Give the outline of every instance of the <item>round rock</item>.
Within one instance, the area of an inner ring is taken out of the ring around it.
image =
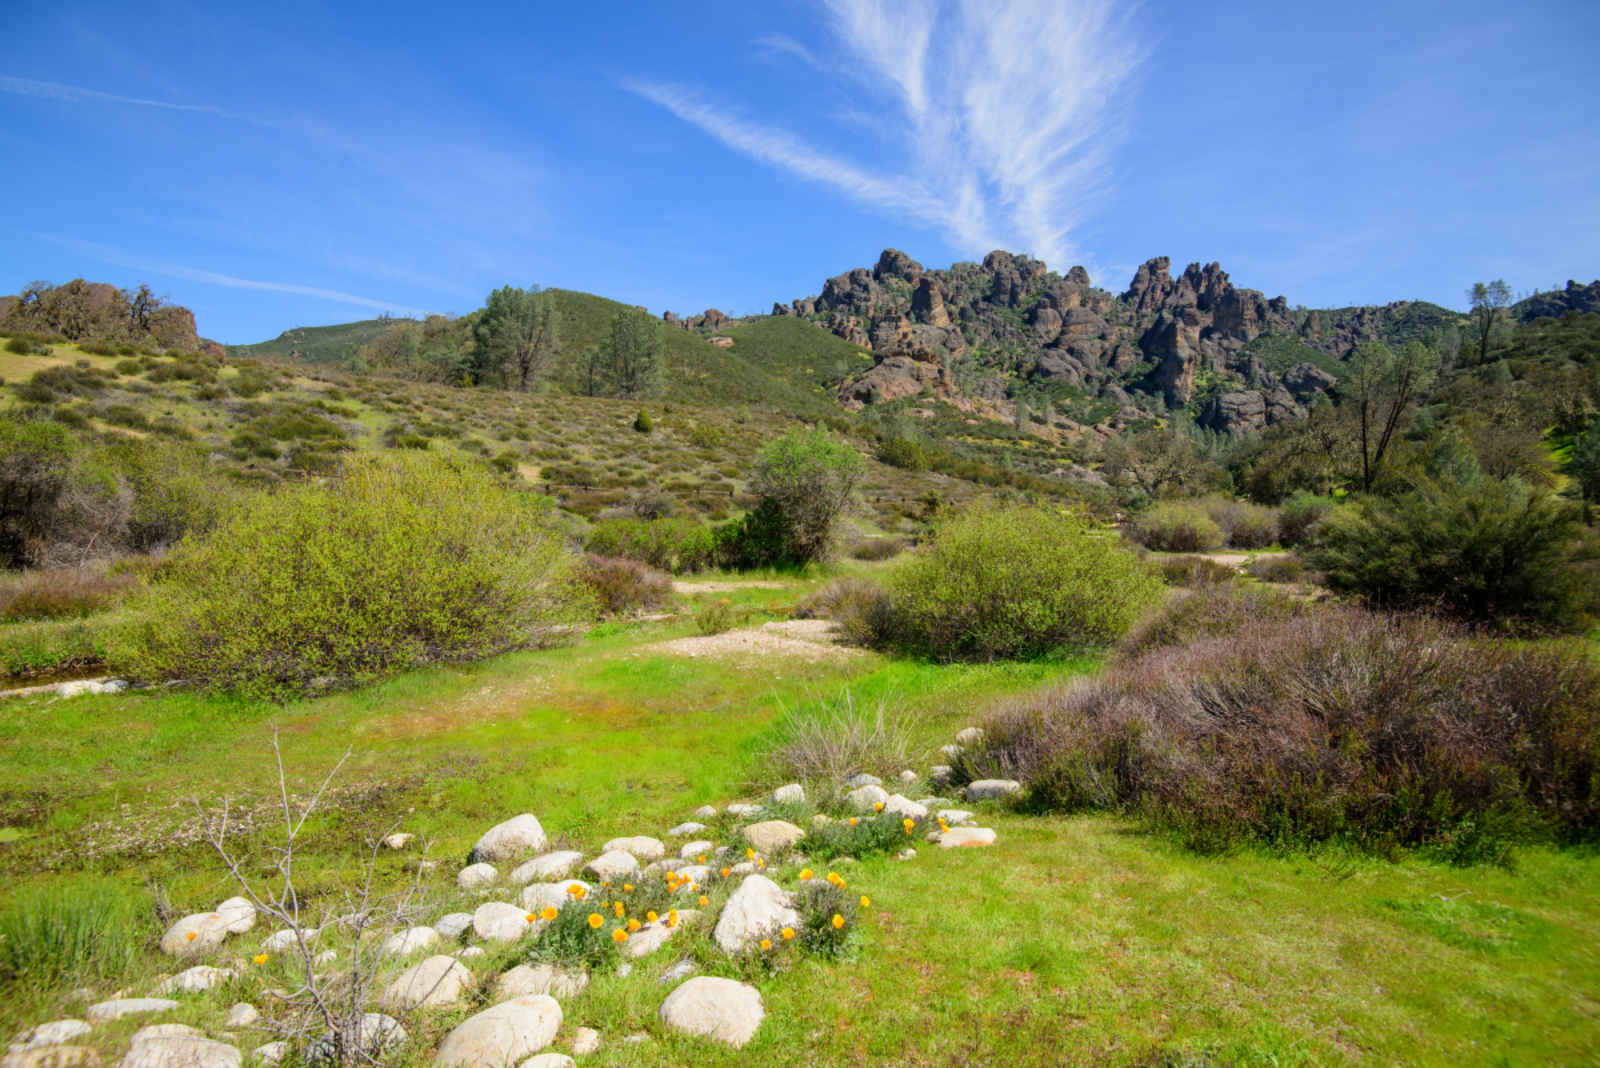
[[[154,993],[159,996],[169,996],[173,994],[198,993],[209,990],[233,978],[235,974],[233,970],[200,965],[188,969],[163,981],[155,988]]]
[[[564,850],[547,853],[525,862],[513,870],[508,877],[512,885],[520,886],[533,882],[559,879],[569,875],[572,870],[584,860],[583,854],[575,851]]]
[[[492,885],[498,877],[497,869],[491,864],[484,862],[470,864],[459,872],[456,880],[459,888],[464,889],[475,889]]]
[[[796,783],[791,783],[777,788],[771,795],[774,802],[780,804],[803,804],[806,800],[806,794],[803,785]]]
[[[240,1068],[243,1056],[235,1046],[206,1038],[199,1032],[186,1028],[184,1033],[154,1028],[147,1028],[133,1035],[128,1052],[119,1063],[119,1068]]]
[[[589,986],[589,974],[581,969],[567,969],[545,964],[535,965],[519,965],[508,970],[500,978],[495,989],[495,1001],[505,1001],[520,997],[547,995],[558,998],[576,997]]]
[[[938,832],[934,837],[938,844],[943,848],[982,847],[993,845],[996,840],[996,833],[991,829],[979,827],[956,827],[946,832]]]
[[[670,837],[685,837],[702,833],[707,829],[705,824],[693,821],[689,821],[676,825],[667,832]]]
[[[531,926],[526,909],[509,903],[501,902],[489,902],[480,906],[473,914],[472,927],[477,936],[485,941],[498,942],[510,942],[522,937]]]
[[[473,977],[466,967],[450,957],[438,955],[426,959],[400,973],[384,992],[382,999],[386,1007],[399,1011],[403,1011],[417,1008],[450,1007],[457,1005],[472,985]]]
[[[241,1028],[251,1026],[260,1020],[260,1012],[251,1003],[241,1002],[233,1005],[230,1009],[225,1019],[224,1026],[231,1028]]]
[[[634,872],[639,869],[639,861],[632,853],[618,850],[604,852],[585,866],[584,873],[600,881],[610,881],[619,879]]]
[[[473,925],[473,915],[469,913],[451,913],[440,918],[434,925],[434,929],[444,940],[460,940]]]
[[[531,814],[523,813],[492,828],[479,839],[472,852],[471,860],[495,862],[506,860],[542,851],[546,848],[546,836],[538,819]]]
[[[889,794],[879,786],[874,784],[867,784],[850,791],[845,797],[846,803],[855,810],[865,812],[874,810],[876,805],[888,802]]]
[[[793,897],[764,875],[751,875],[746,877],[724,905],[712,936],[725,953],[736,954],[765,936],[786,926],[799,928],[801,924],[799,915],[792,907]]]
[[[91,1005],[85,1010],[85,1018],[92,1023],[103,1023],[122,1018],[126,1016],[164,1012],[178,1008],[178,1002],[169,999],[151,998],[134,998],[132,999],[115,999]]]
[[[594,889],[589,884],[577,879],[569,879],[554,883],[535,883],[525,886],[520,896],[521,903],[528,911],[537,912],[546,907],[553,907],[559,909],[574,899],[571,893],[571,887],[580,887],[587,893]]]
[[[603,853],[618,851],[630,853],[639,861],[644,862],[658,860],[667,854],[665,846],[659,839],[647,836],[617,837],[605,843],[602,849]]]
[[[18,1041],[23,1050],[64,1044],[91,1033],[92,1028],[88,1023],[82,1020],[67,1018],[38,1025],[22,1035]]]
[[[986,800],[999,799],[1020,791],[1021,787],[1020,783],[1014,780],[990,779],[972,782],[966,788],[966,797],[970,800]]]
[[[548,1046],[560,1029],[562,1014],[559,1004],[547,995],[531,995],[510,1000],[472,1016],[449,1033],[440,1046],[434,1060],[435,1068],[508,1068]]]
[[[805,832],[798,826],[783,820],[769,820],[745,826],[742,832],[745,839],[756,852],[766,855],[775,855],[790,848],[803,837]]]
[[[672,991],[661,1005],[660,1016],[667,1024],[678,1031],[715,1039],[735,1047],[743,1047],[754,1035],[765,1017],[760,994],[755,987],[725,978],[700,976],[689,979]]]
[[[252,929],[256,923],[257,911],[253,903],[245,897],[237,896],[228,899],[219,904],[215,911],[222,919],[228,932],[232,934],[243,934]]]
[[[440,934],[435,928],[418,926],[405,929],[390,936],[383,941],[378,950],[380,956],[393,956],[404,957],[431,947],[440,941]]]
[[[163,936],[160,943],[160,950],[168,955],[181,958],[201,955],[219,947],[229,934],[228,921],[219,913],[212,912],[188,915],[177,921]]]

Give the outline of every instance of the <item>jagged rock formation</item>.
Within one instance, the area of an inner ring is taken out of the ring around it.
[[[1569,279],[1564,288],[1536,294],[1516,304],[1513,310],[1516,319],[1525,322],[1540,318],[1558,318],[1570,311],[1579,314],[1600,312],[1600,279],[1584,286]]]
[[[0,297],[0,328],[63,337],[71,341],[127,342],[191,353],[201,346],[192,311],[167,302],[142,285],[132,293],[105,283],[95,283],[79,278],[58,286],[36,281],[18,295]]]
[[[1397,322],[1421,330],[1454,314],[1433,306],[1402,302],[1385,307],[1311,311],[1292,309],[1284,298],[1236,287],[1219,264],[1191,264],[1175,279],[1165,256],[1146,261],[1120,296],[1094,286],[1085,268],[1075,265],[1063,276],[1030,257],[995,250],[979,264],[958,263],[946,270],[928,270],[899,250],[887,249],[872,269],[859,268],[826,280],[820,295],[773,305],[773,315],[798,316],[874,353],[876,366],[839,386],[838,400],[849,409],[927,393],[967,408],[1002,410],[1019,391],[1069,391],[1110,401],[1124,420],[1186,407],[1205,425],[1237,434],[1300,416],[1338,381],[1330,367],[1363,340],[1392,337]]]

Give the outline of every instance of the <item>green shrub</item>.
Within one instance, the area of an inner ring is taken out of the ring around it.
[[[723,445],[726,436],[722,428],[709,424],[700,423],[694,426],[689,433],[689,442],[699,448],[717,449]]]
[[[633,429],[639,433],[648,434],[653,431],[653,422],[647,411],[639,410],[633,423]]]
[[[1155,505],[1136,518],[1128,528],[1128,534],[1135,541],[1152,550],[1174,552],[1189,552],[1213,550],[1221,547],[1225,539],[1224,531],[1201,506],[1185,503],[1166,503]]]
[[[1231,566],[1201,556],[1176,556],[1162,559],[1159,566],[1164,580],[1171,585],[1187,587],[1211,586],[1238,581],[1238,572]]]
[[[856,928],[857,904],[856,895],[843,887],[833,885],[820,877],[807,881],[798,894],[797,909],[802,920],[798,936],[803,951],[824,958],[837,959],[846,955]]]
[[[1218,497],[1210,497],[1202,501],[1201,505],[1223,533],[1225,543],[1230,547],[1244,549],[1263,548],[1276,542],[1279,534],[1277,510],[1265,506]]]
[[[899,468],[912,471],[925,471],[929,465],[928,456],[920,444],[907,438],[892,437],[883,441],[878,448],[876,455],[880,462]]]
[[[987,660],[1033,656],[1065,649],[1104,646],[1117,640],[1143,611],[1160,597],[1161,581],[1119,541],[1113,532],[1081,517],[1029,506],[1008,506],[974,506],[939,524],[929,544],[890,567],[884,581],[889,597],[889,641],[912,652],[941,660]]]
[[[1331,499],[1304,491],[1299,491],[1290,497],[1279,509],[1279,520],[1280,538],[1284,544],[1290,546],[1302,544],[1313,537],[1316,529],[1332,510],[1334,503]]]
[[[815,618],[828,620],[837,624],[847,641],[858,645],[875,646],[883,643],[889,635],[890,615],[888,595],[882,587],[867,579],[847,577],[837,579],[802,599],[794,609],[794,617],[802,619]]]
[[[926,829],[925,820],[913,820],[909,831],[905,825],[905,816],[885,811],[868,816],[849,817],[810,827],[798,846],[808,857],[825,858],[848,856],[859,859],[870,856],[897,852],[915,844]]]
[[[590,895],[583,899],[566,902],[533,938],[526,955],[529,961],[566,965],[572,967],[599,968],[614,962],[618,955],[618,944],[613,937],[613,932],[626,927],[625,921],[618,920],[611,909],[601,907],[601,903]],[[598,926],[591,922],[590,916],[601,916],[601,921]]]
[[[872,562],[879,562],[897,556],[908,547],[905,539],[896,537],[866,538],[852,546],[849,555],[854,559]]]
[[[106,627],[98,620],[80,620],[74,619],[10,625],[0,629],[0,675],[23,676],[37,673],[69,670],[100,663],[104,655]]]
[[[1250,575],[1262,581],[1272,583],[1297,583],[1304,577],[1305,569],[1299,558],[1291,554],[1260,556],[1250,562],[1246,569]]]
[[[730,601],[726,597],[707,602],[696,609],[694,616],[695,627],[698,633],[704,636],[709,636],[723,633],[731,629],[734,623],[735,615]]]
[[[367,679],[432,662],[469,660],[553,638],[557,625],[581,616],[586,605],[546,502],[500,488],[487,473],[420,454],[388,453],[351,460],[340,480],[329,485],[296,485],[253,500],[206,538],[185,540],[149,592],[144,623],[129,630],[115,652],[120,667],[141,678],[187,677],[208,686],[264,695],[297,692],[319,679]]]
[[[675,573],[682,573],[705,569],[716,564],[717,540],[713,531],[694,519],[682,518],[637,519],[620,517],[601,520],[594,525],[585,541],[585,551],[598,555],[636,560],[655,568]]]
[[[865,470],[866,461],[851,445],[824,429],[794,429],[767,443],[756,455],[749,489],[760,498],[759,516],[749,523],[741,540],[756,563],[781,562],[805,563],[826,558],[833,548],[837,522],[854,502],[856,487]]]
[[[1577,625],[1582,594],[1572,552],[1581,529],[1575,507],[1516,479],[1485,479],[1471,487],[1447,487],[1428,482],[1394,498],[1368,497],[1328,515],[1314,544],[1304,555],[1309,565],[1325,573],[1331,589],[1355,594],[1376,606],[1437,608],[1457,617],[1479,622],[1566,627]]]

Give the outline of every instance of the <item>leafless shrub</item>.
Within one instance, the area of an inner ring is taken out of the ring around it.
[[[856,645],[873,646],[881,644],[889,626],[889,604],[887,592],[871,580],[856,578],[837,579],[802,599],[793,611],[796,619],[826,619],[838,624],[846,640]]]
[[[672,580],[670,576],[639,561],[591,554],[586,557],[579,571],[579,580],[593,592],[603,614],[614,616],[639,611],[657,610],[665,606],[671,594]]]

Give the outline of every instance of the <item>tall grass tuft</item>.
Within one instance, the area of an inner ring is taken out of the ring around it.
[[[108,879],[55,880],[48,886],[23,887],[0,912],[0,983],[26,981],[46,985],[69,979],[77,981],[118,978],[130,967],[147,933],[144,928],[148,909],[121,884]]]
[[[908,766],[913,750],[911,722],[906,716],[891,711],[886,701],[880,701],[868,708],[857,706],[848,688],[837,699],[817,701],[786,710],[775,724],[771,741],[760,754],[759,779],[772,782],[823,782],[836,785],[861,772],[886,775]]]

